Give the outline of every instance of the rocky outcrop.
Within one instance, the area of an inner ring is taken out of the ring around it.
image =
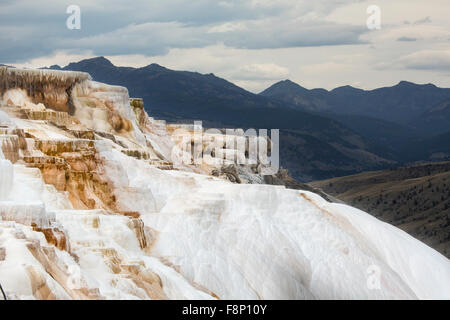
[[[130,101],[130,105],[136,117],[136,120],[138,125],[140,129],[144,132],[149,129],[150,124],[148,115],[145,111],[144,107],[144,103],[142,99],[136,98],[131,98]]]
[[[223,166],[220,170],[216,169],[212,170],[211,174],[214,176],[218,177],[223,176],[233,183],[242,183],[241,179],[238,172],[237,167],[234,165],[229,165],[227,166]]]
[[[26,96],[30,98],[31,102],[35,104],[42,104],[49,108],[57,111],[61,111],[69,113],[73,113],[73,108],[71,100],[71,91],[75,85],[89,79],[89,74],[78,72],[66,72],[47,70],[26,70],[4,67],[0,67],[0,96],[5,94],[10,90],[18,89],[26,91]]]

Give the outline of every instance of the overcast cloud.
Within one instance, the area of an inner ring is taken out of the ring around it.
[[[31,67],[58,64],[65,65],[70,62],[99,55],[107,56],[114,64],[140,67],[155,62],[170,68],[214,73],[256,93],[276,81],[288,78],[307,87],[324,87],[328,89],[347,84],[367,89],[392,84],[404,80],[450,86],[449,73],[450,40],[449,1],[391,0],[374,1],[318,0],[312,1],[276,0],[170,0],[160,1],[78,0],[62,1],[2,0],[0,4],[0,63]],[[366,26],[367,8],[371,3],[381,7],[382,30],[369,30]],[[66,29],[66,9],[71,3],[81,7],[81,30]]]

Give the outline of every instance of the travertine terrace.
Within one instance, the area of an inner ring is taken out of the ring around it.
[[[263,180],[259,166],[235,168],[234,173],[214,166],[174,165],[171,155],[175,142],[171,133],[181,127],[148,117],[141,99],[129,99],[127,89],[91,81],[89,74],[40,70],[21,70],[1,67],[0,73],[0,282],[9,299],[368,299],[450,299],[450,263],[445,257],[398,229],[382,222],[361,211],[342,204],[330,203],[314,193],[261,184]],[[214,155],[219,158],[231,150],[225,150]]]

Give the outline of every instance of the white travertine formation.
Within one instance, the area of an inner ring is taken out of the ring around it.
[[[0,105],[0,134],[17,142],[7,144],[8,153],[0,152],[0,283],[10,299],[396,299],[450,299],[450,263],[447,258],[402,231],[352,207],[328,202],[313,193],[259,184],[238,184],[210,175],[204,168],[186,165],[171,171],[169,155],[173,142],[165,124],[149,117],[137,102],[133,110],[129,105],[127,89],[91,82],[86,75],[50,72],[45,79],[56,89],[61,76],[66,86],[75,81],[72,93],[68,98],[75,108],[72,115],[57,123],[45,116],[38,118],[16,117],[27,105],[14,98],[12,90],[5,79],[0,79],[4,94],[13,105]],[[16,71],[20,78],[38,81],[43,73]],[[20,91],[21,101],[32,103],[25,91]],[[224,149],[218,156],[236,151]],[[50,112],[46,107],[38,112]]]

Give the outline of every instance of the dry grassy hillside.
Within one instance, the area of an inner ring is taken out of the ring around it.
[[[441,162],[381,171],[367,172],[355,175],[314,182],[308,185],[321,189],[325,192],[342,200],[353,206],[369,212],[379,219],[392,224],[400,228],[434,248],[446,256],[450,258],[450,162]]]

